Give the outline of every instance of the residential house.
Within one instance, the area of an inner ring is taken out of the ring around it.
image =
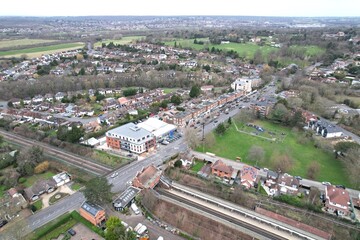
[[[268,169],[266,179],[264,184],[269,190],[271,196],[279,194],[278,193],[278,188],[277,183],[279,175],[279,174],[273,171],[269,170]]]
[[[55,98],[57,101],[61,101],[66,95],[66,94],[62,92],[59,92],[55,94]]]
[[[135,177],[132,181],[132,185],[137,188],[144,189],[154,188],[159,182],[160,180],[160,176],[162,175],[162,171],[157,169],[154,165],[151,165],[147,167],[142,169],[139,173],[138,171]]]
[[[95,204],[88,202],[84,202],[81,206],[79,211],[80,215],[90,222],[94,225],[97,226],[101,226],[105,223],[106,219],[106,215],[105,210],[101,207]]]
[[[331,185],[325,187],[325,211],[335,214],[338,216],[346,216],[350,215],[350,211],[351,207],[350,197],[348,191],[342,188],[339,188],[335,186]]]
[[[28,200],[33,201],[37,200],[43,193],[50,193],[54,191],[56,187],[56,181],[52,178],[47,180],[42,180],[38,181],[32,185],[32,186],[25,189],[24,188],[25,196]]]
[[[231,88],[235,91],[246,91],[244,92],[248,93],[252,91],[252,82],[250,78],[238,78],[240,79],[236,79],[231,85]]]
[[[185,112],[179,112],[174,115],[173,120],[174,124],[178,126],[179,127],[185,127],[192,118],[192,113],[188,111],[183,111]]]
[[[244,165],[242,169],[241,170],[241,175],[240,173],[241,179],[241,183],[240,181],[241,186],[243,186],[248,189],[252,187],[254,187],[255,184],[258,176],[258,170],[252,166]]]
[[[52,102],[54,98],[54,95],[50,93],[47,93],[47,95],[46,93],[44,97],[45,101]]]
[[[308,126],[310,128],[314,130],[315,130],[316,133],[324,137],[325,138],[332,138],[339,137],[343,136],[343,130],[336,125],[335,125],[323,119],[322,120],[314,119],[316,120],[309,121]]]
[[[294,195],[298,193],[300,183],[298,179],[286,173],[283,173],[278,179],[278,189],[280,194],[290,194]]]
[[[211,92],[214,88],[214,86],[212,85],[204,85],[206,86],[201,86],[201,91],[207,92]]]
[[[32,98],[32,102],[35,103],[41,103],[44,99],[45,98],[41,95],[36,95],[36,96]]]
[[[221,178],[225,178],[229,180],[230,180],[232,175],[234,171],[233,167],[231,166],[226,165],[225,163],[220,160],[218,160],[212,164],[211,167],[211,172],[212,174]]]
[[[71,175],[66,172],[62,172],[57,174],[52,177],[56,183],[56,187],[59,187],[65,185],[65,184],[70,182],[71,180]]]

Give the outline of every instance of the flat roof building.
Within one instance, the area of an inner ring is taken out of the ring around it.
[[[143,122],[139,123],[137,126],[146,130],[150,132],[155,135],[156,139],[158,139],[158,140],[168,136],[171,136],[177,128],[175,125],[164,122],[156,118],[152,117]]]
[[[129,206],[135,197],[141,190],[132,186],[130,186],[116,198],[113,202],[113,207],[114,207],[116,211],[122,211],[124,208]]]

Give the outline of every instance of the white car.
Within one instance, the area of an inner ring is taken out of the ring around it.
[[[118,172],[114,172],[114,173],[109,177],[114,178],[118,176]]]
[[[329,182],[322,182],[322,185],[329,186],[332,184]]]

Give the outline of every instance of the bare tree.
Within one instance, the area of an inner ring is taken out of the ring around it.
[[[282,155],[276,158],[273,165],[274,165],[274,169],[278,170],[276,171],[286,172],[291,169],[293,162],[290,156],[286,154],[284,155]]]
[[[197,132],[193,129],[188,127],[188,128],[185,129],[185,139],[189,147],[194,149],[195,148],[200,145],[200,140],[196,133]]]
[[[257,166],[258,162],[263,162],[265,158],[265,153],[263,148],[259,146],[253,145],[249,150],[248,155],[249,156],[247,156],[249,160],[254,161],[256,166]]]
[[[251,121],[255,118],[253,112],[249,109],[243,109],[236,115],[234,116],[235,120],[243,123],[247,123]]]
[[[320,166],[317,162],[313,161],[308,167],[307,172],[307,177],[310,179],[314,180],[318,174],[320,170]]]
[[[206,135],[204,140],[204,144],[208,147],[213,146],[216,142],[216,141],[215,137],[213,133],[210,133]]]

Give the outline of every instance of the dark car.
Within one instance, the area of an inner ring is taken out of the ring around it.
[[[296,179],[301,180],[303,179],[299,176],[295,176]]]
[[[346,189],[344,185],[336,185],[337,189],[338,188]]]
[[[0,228],[7,224],[9,222],[6,220],[0,220]]]
[[[72,236],[76,235],[76,231],[72,229],[70,229],[69,228],[68,233]]]

